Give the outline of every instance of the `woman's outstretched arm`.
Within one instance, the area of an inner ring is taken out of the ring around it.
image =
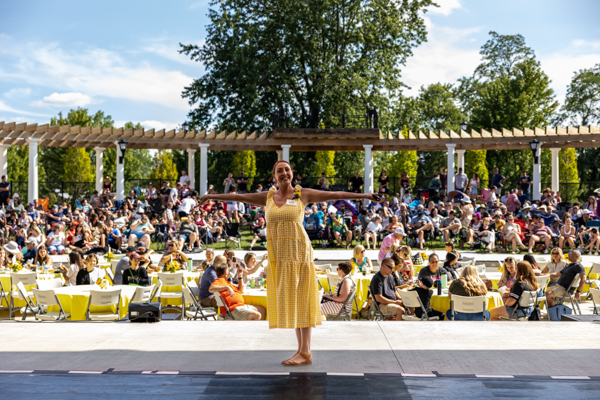
[[[229,201],[235,201],[239,202],[248,203],[260,206],[266,206],[267,194],[269,193],[265,191],[266,192],[243,194],[208,194],[204,196],[200,199],[200,205],[205,204],[208,200]]]
[[[352,200],[367,199],[376,202],[378,202],[375,197],[372,197],[377,193],[369,193],[365,194],[361,193],[355,193],[339,191],[332,192],[328,191],[322,191],[311,189],[302,188],[302,192],[303,202],[304,204],[320,202],[325,202],[333,200]]]

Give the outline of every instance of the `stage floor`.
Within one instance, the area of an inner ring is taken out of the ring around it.
[[[398,374],[407,377],[434,377],[446,375],[466,377],[499,376],[515,379],[522,376],[551,377],[600,377],[600,343],[597,339],[600,332],[600,324],[591,322],[384,322],[355,321],[349,322],[327,322],[313,330],[314,365],[284,368],[280,362],[295,352],[296,340],[293,330],[268,330],[266,322],[212,321],[165,321],[154,324],[73,322],[69,323],[47,323],[6,321],[0,324],[0,356],[3,361],[0,374],[41,372],[58,374],[84,372],[98,373],[169,374],[191,373],[246,374],[304,372],[308,373],[363,374]]]

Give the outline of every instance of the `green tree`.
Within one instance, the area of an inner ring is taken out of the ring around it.
[[[389,107],[389,99],[397,96],[402,87],[401,68],[412,53],[412,49],[426,39],[426,31],[422,11],[432,4],[432,0],[333,0],[326,2],[304,2],[273,0],[212,0],[206,40],[203,45],[181,45],[180,52],[201,63],[207,73],[184,89],[183,95],[194,108],[189,115],[193,123],[204,127],[218,125],[220,129],[236,128],[260,129],[270,127],[274,111],[287,105],[294,126],[309,126],[311,109],[318,107],[323,111],[323,121],[327,127],[336,125],[344,105],[369,105],[383,111]]]
[[[361,177],[363,176],[364,170],[364,152],[356,151],[345,151],[343,152],[337,152],[335,155],[334,164],[334,168],[336,172],[336,177],[346,177],[348,178],[354,176],[354,173],[358,171]]]
[[[472,78],[462,78],[454,92],[463,113],[469,117],[469,124],[473,129],[490,129],[515,128],[519,129],[546,126],[555,115],[558,105],[553,91],[549,86],[550,80],[541,68],[532,49],[526,46],[524,38],[520,35],[500,35],[495,32],[490,32],[491,38],[481,48],[482,62],[476,69]],[[530,151],[498,150],[488,150],[486,161],[488,172],[497,166],[508,181],[507,185],[514,188],[521,169],[532,172],[532,156]],[[542,164],[546,158],[544,150],[542,156]]]
[[[316,160],[316,164],[313,171],[313,176],[320,177],[322,172],[326,172],[325,173],[329,180],[330,185],[334,185],[335,181],[336,171],[334,166],[335,156],[335,151],[317,151],[315,155]]]
[[[480,180],[480,184],[481,188],[488,187],[489,177],[488,170],[486,166],[486,162],[487,150],[471,150],[465,152],[465,173],[470,179],[473,173],[477,173]]]
[[[72,200],[80,200],[85,195],[89,195],[94,188],[94,182],[95,170],[92,166],[91,160],[89,155],[85,148],[70,147],[66,149],[63,159],[63,181],[69,182],[68,193]]]
[[[175,165],[173,161],[173,157],[171,152],[167,150],[160,150],[153,156],[153,165],[152,170],[150,175],[151,179],[159,180],[170,180],[171,186],[175,185],[178,177],[178,173]]]
[[[600,64],[596,64],[593,68],[578,71],[567,88],[567,92],[562,110],[573,125],[588,125],[600,122]]]
[[[251,189],[254,182],[254,178],[256,175],[256,158],[254,150],[245,150],[243,151],[238,151],[234,152],[230,166],[230,171],[233,172],[234,176],[238,176],[239,172],[243,171],[248,178],[248,190]]]
[[[580,179],[578,173],[577,155],[575,149],[571,148],[562,148],[559,153],[559,175],[561,184],[560,186],[561,196],[562,200],[571,202],[576,201],[582,192],[580,188]]]

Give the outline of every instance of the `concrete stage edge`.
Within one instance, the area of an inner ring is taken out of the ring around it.
[[[18,371],[128,371],[136,373],[163,371],[211,371],[219,373],[260,373],[319,372],[348,374],[357,373],[382,373],[410,375],[545,376],[571,376],[600,377],[600,365],[597,361],[600,355],[600,324],[589,322],[574,323],[566,322],[362,322],[326,322],[314,330],[312,343],[314,363],[308,366],[284,367],[280,363],[297,349],[294,330],[269,330],[266,322],[210,321],[165,321],[154,324],[73,322],[67,323],[5,322],[0,324],[0,357],[4,361],[1,372]]]

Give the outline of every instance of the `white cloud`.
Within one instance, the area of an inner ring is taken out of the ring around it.
[[[33,124],[36,123],[41,123],[37,118],[33,117],[29,117],[7,116],[1,115],[0,117],[0,121],[7,122],[14,122],[18,124],[21,123]],[[43,123],[48,123],[48,120],[44,120]]]
[[[411,95],[416,95],[421,86],[439,82],[444,83],[455,83],[457,79],[466,76],[471,76],[474,70],[480,62],[479,49],[473,45],[471,36],[482,29],[477,27],[473,28],[457,29],[435,25],[426,17],[426,23],[428,27],[428,41],[413,51],[414,55],[407,60],[407,65],[403,69],[403,81],[412,88],[405,93]]]
[[[176,123],[169,122],[165,122],[150,120],[146,120],[148,121],[143,121],[140,123],[144,128],[148,130],[151,129],[159,130],[164,129],[168,131],[174,129],[178,128],[180,124]]]
[[[183,64],[188,65],[198,66],[199,64],[195,61],[191,60],[188,56],[179,53],[180,48],[178,44],[175,40],[159,39],[151,40],[148,45],[143,48],[144,51],[155,54],[159,56],[167,59],[173,61]],[[197,43],[198,46],[203,46],[204,40]],[[175,42],[175,44],[171,43]]]
[[[568,49],[563,49],[551,54],[541,54],[537,57],[540,59],[542,69],[549,77],[552,81],[550,85],[554,90],[557,95],[558,100],[563,104],[567,89],[575,73],[581,69],[588,69],[599,63],[600,59],[600,48],[595,52],[577,54]]]
[[[36,107],[85,107],[86,105],[96,103],[94,99],[87,95],[80,93],[68,92],[70,93],[54,93],[45,97],[41,100],[35,101],[30,104],[31,106]]]
[[[600,50],[600,40],[594,41],[590,41],[583,39],[577,39],[572,41],[572,45],[577,48],[582,48],[590,50]]]
[[[11,99],[16,99],[26,97],[28,97],[31,93],[32,92],[30,88],[14,88],[4,93],[4,97]]]
[[[45,44],[33,43],[19,43],[5,36],[0,36],[0,59],[15,61],[10,66],[10,73],[3,69],[0,62],[0,80],[19,81],[54,89],[85,93],[89,96],[115,98],[139,102],[157,104],[161,106],[187,112],[189,108],[187,101],[181,98],[182,89],[193,81],[181,71],[155,68],[139,57],[131,60],[115,52],[98,48],[79,53],[63,50],[58,43]]]
[[[189,9],[193,9],[192,10],[196,9],[207,8],[208,10],[209,2],[208,0],[204,0],[202,1],[198,1],[193,3],[189,5]]]
[[[16,114],[27,115],[45,117],[50,118],[51,116],[50,115],[31,112],[23,110],[14,109],[14,108],[9,106],[3,102],[1,100],[0,102],[0,111],[2,111]]]
[[[428,8],[428,12],[434,14],[441,14],[445,16],[449,15],[456,9],[462,8],[460,0],[433,0],[439,7],[432,6]]]

